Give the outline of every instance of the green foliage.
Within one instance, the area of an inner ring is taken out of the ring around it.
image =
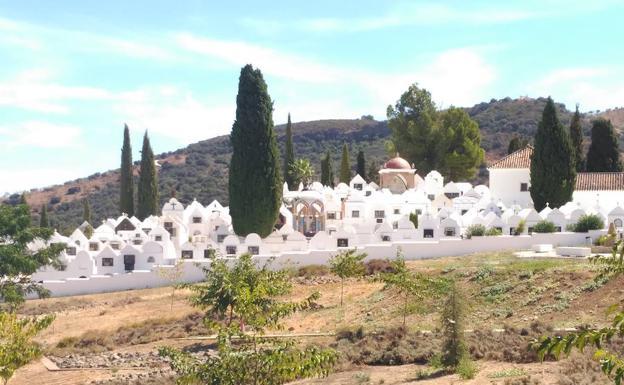
[[[554,207],[559,207],[571,200],[576,178],[576,173],[574,153],[568,132],[559,121],[554,103],[551,98],[548,98],[535,138],[535,144],[531,159],[531,167],[530,171],[531,181],[530,191],[536,210],[540,211],[545,208],[547,203]]]
[[[177,383],[190,384],[219,384],[242,385],[261,384],[278,385],[301,378],[327,375],[337,359],[335,351],[309,347],[300,350],[292,341],[269,340],[261,337],[267,328],[281,328],[280,320],[295,312],[309,308],[313,301],[319,297],[317,293],[300,302],[284,302],[277,299],[290,293],[291,285],[286,271],[272,271],[266,266],[258,269],[249,254],[240,257],[231,268],[223,259],[213,259],[210,269],[206,269],[206,281],[190,287],[194,293],[191,300],[194,305],[206,311],[205,324],[218,330],[217,354],[208,356],[202,360],[189,354],[170,347],[161,348],[158,353],[169,358],[172,367],[180,376]],[[251,333],[245,332],[245,326],[251,329]],[[234,345],[233,338],[238,339]]]
[[[87,222],[91,223],[92,220],[91,215],[91,211],[89,202],[88,198],[84,198],[83,201],[83,220]]]
[[[138,189],[137,215],[138,219],[143,220],[152,215],[158,215],[160,211],[158,184],[158,179],[154,155],[150,143],[147,130],[144,135],[140,167],[140,173]]]
[[[484,236],[486,232],[486,229],[484,225],[480,224],[470,225],[466,230],[466,238],[470,238],[474,236]]]
[[[52,244],[34,251],[28,248],[28,244],[36,240],[48,241],[53,234],[53,230],[46,228],[34,228],[30,226],[30,211],[27,205],[12,206],[0,204],[0,239],[4,241],[0,243],[0,277],[5,278],[0,281],[0,298],[10,309],[14,309],[24,302],[25,295],[35,293],[44,298],[48,293],[41,285],[30,280],[30,276],[43,266],[50,265],[57,267],[61,267],[58,257],[65,248],[65,244]]]
[[[127,125],[124,125],[124,136],[122,148],[120,173],[119,208],[120,212],[125,213],[130,217],[134,215],[134,181],[133,172],[132,151],[129,133],[129,129]]]
[[[346,250],[332,257],[329,261],[330,271],[334,274],[341,278],[341,287],[340,306],[343,306],[344,284],[344,279],[352,277],[359,277],[365,274],[366,269],[363,260],[368,256],[364,253],[358,254],[353,250]]]
[[[460,377],[460,378],[464,380],[473,379],[476,375],[478,371],[478,368],[475,362],[471,360],[470,355],[464,355],[459,362],[456,368],[456,372]]]
[[[49,315],[37,318],[20,318],[14,313],[0,312],[0,375],[5,385],[17,370],[42,354],[42,352],[39,345],[33,342],[33,338],[41,331],[47,328],[54,321],[54,316]]]
[[[583,135],[581,122],[581,118],[578,103],[576,109],[571,121],[570,128],[570,135],[573,151],[574,149],[574,158],[576,170],[578,172],[584,171],[585,162],[583,154]]]
[[[484,234],[486,236],[498,236],[502,235],[502,230],[501,230],[497,228],[491,227],[486,230]]]
[[[533,226],[533,231],[536,233],[553,233],[557,230],[554,223],[547,220],[542,220],[538,222]]]
[[[85,228],[83,233],[87,239],[90,239],[92,237],[94,230],[93,228],[89,223]]]
[[[575,232],[587,232],[590,230],[598,230],[604,228],[604,222],[601,217],[595,214],[585,214],[587,215],[582,215],[579,219],[576,224],[570,226],[570,229]]]
[[[324,158],[321,159],[321,182],[323,186],[327,186],[334,187],[334,177],[332,165],[332,161],[329,150],[327,150]]]
[[[369,165],[367,173],[367,182],[373,182],[377,184],[379,184],[379,173],[378,175],[379,168],[375,161],[369,163]]]
[[[618,352],[610,352],[604,346],[615,337],[624,338],[624,311],[618,310],[619,304],[613,304],[606,313],[614,316],[610,326],[599,328],[588,328],[562,336],[546,337],[533,341],[532,346],[537,350],[539,358],[543,360],[548,356],[552,356],[557,359],[563,355],[567,356],[574,350],[584,351],[587,346],[595,347],[594,359],[598,361],[601,369],[606,375],[610,376],[616,385],[621,385],[624,378],[624,361]],[[599,272],[595,279],[596,283],[607,278],[614,278],[624,273],[624,244],[620,241],[614,246],[612,256],[608,257],[596,256],[590,260],[598,266]]]
[[[591,143],[587,155],[587,171],[592,172],[618,172],[623,170],[622,164],[620,157],[617,137],[612,124],[610,120],[600,118],[593,121],[591,133]]]
[[[43,204],[40,211],[40,221],[39,226],[42,228],[48,228],[51,226],[50,225],[47,212],[47,205]]]
[[[292,167],[295,161],[295,157],[294,153],[293,142],[292,126],[290,113],[289,112],[286,127],[286,134],[285,151],[283,171],[284,171],[284,180],[288,185],[290,190],[294,190],[297,188],[298,184],[292,175]]]
[[[368,180],[367,176],[366,163],[365,158],[364,151],[360,149],[357,155],[356,174],[359,174],[363,179]]]
[[[348,145],[345,142],[343,145],[341,162],[340,175],[339,182],[349,184],[351,177],[351,170]]]
[[[291,165],[290,173],[293,183],[293,190],[297,189],[300,183],[306,188],[311,184],[314,176],[314,169],[308,159],[296,159]]]
[[[454,283],[452,284],[448,296],[441,313],[441,328],[444,340],[442,347],[441,361],[444,366],[452,368],[457,367],[460,361],[467,353],[464,337],[463,322],[465,307],[461,294]]]
[[[515,231],[515,235],[520,235],[523,233],[524,233],[526,226],[526,221],[523,219],[521,219],[516,227]]]
[[[236,119],[233,125],[230,137],[233,150],[229,173],[229,207],[235,233],[241,237],[255,232],[263,238],[271,233],[278,218],[283,189],[279,161],[279,152],[273,127],[272,111],[273,105],[261,72],[250,65],[247,65],[241,69],[237,99]]]
[[[416,212],[414,212],[409,214],[409,220],[414,224],[415,228],[418,228],[418,213]]]
[[[507,153],[508,154],[510,154],[526,147],[529,143],[528,139],[522,139],[518,136],[514,136],[510,141],[508,146]]]
[[[456,181],[469,179],[473,178],[476,173],[478,167],[482,164],[484,157],[484,151],[481,147],[481,136],[477,122],[471,119],[469,115],[461,108],[451,107],[439,114],[442,146],[441,150],[441,160],[438,167],[440,172],[450,180]]]

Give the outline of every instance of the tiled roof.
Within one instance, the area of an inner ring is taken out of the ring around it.
[[[532,151],[533,151],[533,147],[530,145],[528,145],[524,148],[516,151],[506,156],[492,164],[489,168],[502,169],[511,169],[526,168],[530,168]]]
[[[620,190],[624,190],[624,172],[582,172],[577,174],[575,190],[580,191],[597,191]]]

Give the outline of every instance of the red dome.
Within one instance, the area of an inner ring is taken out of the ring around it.
[[[412,168],[408,162],[404,159],[398,156],[398,153],[396,157],[389,160],[384,164],[384,168],[387,169],[412,169]]]

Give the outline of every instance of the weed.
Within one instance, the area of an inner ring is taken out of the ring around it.
[[[366,384],[370,382],[370,376],[368,373],[362,372],[358,372],[353,375],[353,377],[357,384]]]
[[[524,376],[527,374],[526,371],[520,368],[512,368],[508,369],[497,371],[491,373],[486,377],[491,378],[498,378],[515,377]]]
[[[473,379],[478,371],[478,368],[475,362],[471,360],[469,356],[464,356],[459,362],[456,368],[456,372],[461,378],[465,380],[469,379]]]

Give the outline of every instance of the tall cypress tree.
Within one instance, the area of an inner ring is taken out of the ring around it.
[[[280,168],[279,151],[273,127],[272,113],[273,103],[268,93],[267,86],[259,69],[255,69],[250,65],[246,65],[241,70],[238,87],[236,117],[230,137],[233,150],[229,171],[229,208],[235,233],[242,237],[254,232],[264,238],[271,233],[278,218],[282,199],[282,184]]]
[[[87,197],[83,201],[83,220],[89,223],[91,223],[91,212],[90,205]]]
[[[365,157],[363,150],[360,149],[358,152],[357,159],[356,169],[356,173],[360,175],[363,179],[367,180],[367,177]]]
[[[321,160],[321,183],[326,186],[334,187],[333,178],[334,178],[331,161],[330,151],[327,149],[325,156]]]
[[[340,177],[339,182],[349,184],[351,177],[351,168],[350,164],[349,151],[346,142],[343,146],[341,164],[340,173]]]
[[[583,171],[584,167],[583,150],[582,143],[583,145],[583,135],[582,131],[581,118],[579,110],[579,106],[577,103],[576,109],[571,121],[570,128],[570,135],[572,146],[574,151],[575,167],[578,172]]]
[[[40,227],[43,228],[49,228],[50,226],[49,220],[47,212],[47,205],[45,204],[43,204],[41,208],[40,217]]]
[[[129,216],[134,216],[134,184],[133,173],[132,150],[131,146],[128,126],[124,124],[124,138],[121,153],[120,186],[120,197],[119,206],[120,212],[125,213]]]
[[[549,96],[535,137],[535,143],[531,161],[530,175],[531,179],[530,193],[536,210],[541,211],[548,202],[551,207],[559,207],[571,200],[576,178],[574,152],[568,132],[559,121],[553,100]]]
[[[594,172],[617,172],[622,171],[622,164],[619,153],[618,145],[618,141],[611,122],[612,121],[600,118],[593,121],[591,136],[591,143],[587,155],[587,171]]]
[[[156,167],[154,156],[150,143],[147,130],[144,135],[141,157],[139,183],[138,188],[137,217],[141,220],[143,220],[151,215],[158,215],[159,211],[159,202],[158,183]]]
[[[286,139],[285,148],[284,167],[283,171],[284,177],[284,181],[288,183],[289,189],[296,189],[297,186],[293,186],[294,184],[294,179],[292,175],[291,168],[295,160],[293,145],[292,132],[292,126],[290,112],[288,118],[286,129]]]

